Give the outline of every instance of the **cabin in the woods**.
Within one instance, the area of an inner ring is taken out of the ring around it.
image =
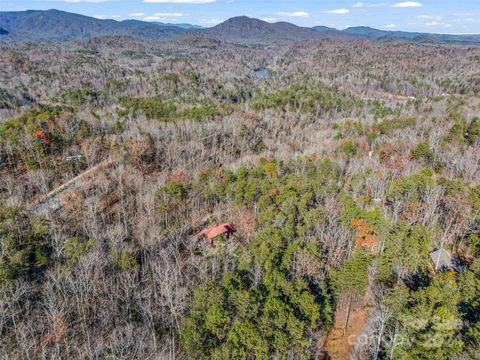
[[[463,272],[463,268],[457,259],[449,252],[445,249],[441,248],[430,253],[430,259],[435,272],[451,272],[458,273]]]
[[[223,236],[227,238],[231,236],[235,231],[234,227],[230,224],[229,223],[226,223],[207,229],[205,229],[195,235],[195,237],[200,238],[204,238],[206,242],[209,246],[213,246],[214,245],[213,240],[218,237]]]

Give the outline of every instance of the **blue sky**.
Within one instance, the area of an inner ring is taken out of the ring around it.
[[[279,21],[287,21],[304,26],[324,25],[338,28],[365,25],[382,29],[447,33],[480,33],[480,0],[420,0],[416,1],[390,0],[364,0],[360,1],[336,0],[0,0],[1,10],[49,9],[54,8],[100,18],[108,18],[119,20],[132,18],[141,20],[180,23],[184,22],[198,24],[205,26],[212,26],[234,16],[245,15],[262,19],[272,22]]]

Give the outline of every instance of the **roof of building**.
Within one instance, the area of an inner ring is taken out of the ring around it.
[[[197,236],[205,236],[209,239],[212,239],[223,234],[229,233],[233,233],[235,231],[232,225],[227,223],[225,223],[209,229],[204,230],[197,234]]]
[[[456,259],[445,249],[442,248],[437,250],[430,253],[430,258],[434,266],[436,271],[444,272],[454,270],[462,273],[462,267]]]

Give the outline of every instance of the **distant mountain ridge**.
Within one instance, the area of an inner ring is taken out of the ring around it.
[[[12,37],[19,40],[34,40],[38,39],[49,40],[68,40],[85,39],[93,37],[109,35],[127,35],[147,39],[162,39],[173,38],[186,31],[178,27],[165,26],[134,20],[117,21],[113,20],[103,20],[82,15],[55,10],[38,11],[36,10],[27,10],[29,11],[11,12],[0,12],[0,27],[9,32],[8,37]]]
[[[272,23],[244,16],[234,17],[222,23],[210,28],[203,28],[197,25],[187,24],[170,24],[155,22],[148,22],[137,20],[125,20],[121,21],[105,20],[57,10],[29,10],[16,12],[0,12],[0,35],[3,42],[42,40],[65,41],[112,35],[129,36],[149,40],[172,39],[182,37],[201,37],[242,44],[261,44],[266,45],[292,43],[302,41],[330,38],[353,39],[362,39],[374,41],[399,40],[427,43],[457,42],[480,43],[480,35],[457,35],[381,30],[365,26],[353,27],[341,30],[323,26],[318,26],[311,28],[298,26],[287,22]]]
[[[230,19],[213,27],[191,32],[190,33],[198,36],[209,37],[229,42],[240,43],[262,43],[266,44],[275,43],[284,43],[308,40],[322,38],[323,34],[311,28],[302,27],[286,22],[269,23],[261,20],[244,16],[238,16]]]
[[[449,41],[480,42],[480,34],[464,35],[442,34],[414,32],[396,31],[389,31],[381,30],[365,26],[360,26],[358,27],[350,27],[342,31],[342,32],[368,39],[375,40],[385,38],[408,39],[412,40],[417,39],[424,39],[428,38],[438,40]]]
[[[153,24],[170,27],[176,27],[188,30],[193,29],[204,29],[204,27],[199,25],[186,23],[172,23],[154,22],[150,22]]]

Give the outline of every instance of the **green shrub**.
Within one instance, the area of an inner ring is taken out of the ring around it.
[[[137,257],[133,252],[126,250],[122,250],[119,256],[118,263],[119,268],[123,271],[133,269],[139,266],[139,263]]]
[[[431,163],[434,159],[434,152],[431,150],[430,145],[428,141],[420,141],[422,142],[418,143],[411,153],[411,158],[414,160],[423,160],[426,162]]]
[[[91,249],[95,243],[95,240],[91,239],[87,241],[83,241],[76,237],[71,237],[66,239],[64,243],[64,251],[66,256],[69,261],[75,261],[79,259],[83,255]]]
[[[468,128],[467,133],[468,133],[467,137],[470,144],[472,144],[476,141],[480,141],[480,120],[477,116],[476,118],[473,118]]]
[[[388,135],[392,134],[395,130],[399,130],[411,127],[416,125],[416,119],[412,117],[408,117],[406,118],[396,118],[392,120],[387,120],[383,121],[377,125],[374,125],[374,127],[378,127],[380,133],[384,135]]]
[[[175,118],[179,119],[196,120],[207,119],[211,119],[218,115],[222,114],[217,105],[213,104],[203,104],[183,109],[176,114],[175,113]]]
[[[394,317],[398,320],[399,330],[398,334],[399,338],[409,340],[400,342],[391,351],[392,357],[399,359],[451,359],[460,354],[464,346],[460,333],[463,324],[460,312],[460,294],[457,287],[446,274],[438,277],[429,286],[420,288],[416,291],[411,291],[405,304]]]
[[[165,121],[173,120],[172,116],[175,114],[176,108],[174,104],[166,101],[159,97],[154,97],[150,98],[122,98],[121,101],[122,106],[133,112],[143,111],[148,118],[153,119]]]
[[[425,168],[418,172],[407,176],[398,177],[390,183],[387,195],[388,200],[392,201],[396,199],[402,199],[411,202],[417,202],[421,200],[431,188],[438,183],[434,177],[434,173],[431,169]]]
[[[272,108],[282,110],[286,110],[289,108],[306,113],[316,114],[319,110],[326,111],[347,111],[363,103],[362,100],[344,92],[335,87],[329,87],[321,83],[302,83],[289,86],[289,87],[270,94],[263,94],[253,100],[251,106],[257,110]]]
[[[28,280],[36,280],[51,263],[52,245],[49,235],[49,228],[46,221],[40,218],[34,217],[30,218],[21,208],[15,207],[0,207],[0,238],[2,241],[2,252],[0,256],[0,283],[11,281],[21,278]]]
[[[428,256],[431,244],[431,239],[429,231],[423,226],[419,224],[410,225],[405,223],[399,223],[388,234],[384,243],[384,249],[379,260],[379,279],[384,282],[395,281],[399,278],[406,277],[413,274],[420,274],[423,276],[427,270],[428,262]]]
[[[157,190],[157,196],[162,196],[160,195],[164,194],[168,195],[171,198],[177,201],[182,201],[186,199],[188,193],[187,188],[183,184],[173,181],[168,181],[165,185]]]
[[[352,257],[345,262],[339,269],[333,269],[330,274],[332,279],[334,292],[337,297],[343,294],[356,294],[359,296],[363,296],[368,284],[368,268],[372,260],[372,256],[362,249],[356,249]]]
[[[467,125],[465,121],[463,120],[457,120],[449,131],[447,136],[447,140],[451,142],[464,143],[467,132]]]
[[[349,141],[344,142],[341,147],[343,152],[349,157],[354,156],[357,154],[358,150],[358,148],[356,144],[349,140]]]

